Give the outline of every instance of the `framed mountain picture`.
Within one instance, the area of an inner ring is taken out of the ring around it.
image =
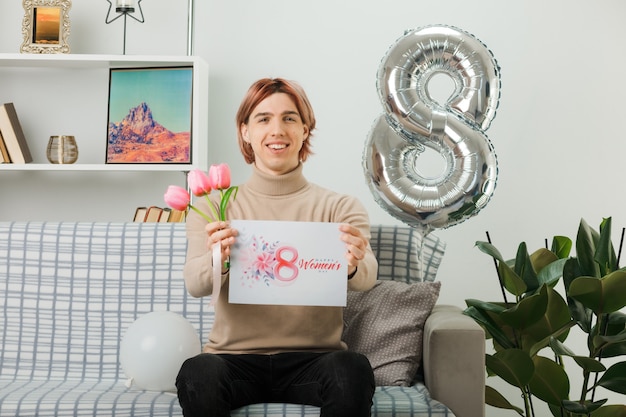
[[[193,67],[164,67],[162,68],[110,68],[107,136],[106,163],[111,164],[191,164],[192,130],[192,93]]]

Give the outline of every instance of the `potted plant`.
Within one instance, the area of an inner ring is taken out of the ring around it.
[[[540,248],[529,255],[525,242],[520,243],[515,259],[505,260],[496,247],[488,242],[476,242],[477,247],[494,259],[503,297],[503,302],[490,302],[468,299],[465,313],[482,326],[488,339],[492,340],[494,353],[486,356],[487,377],[496,376],[521,390],[522,405],[514,405],[490,385],[486,387],[486,405],[512,410],[525,417],[535,417],[533,401],[537,399],[546,403],[554,416],[563,417],[585,416],[602,417],[626,416],[626,405],[605,405],[607,399],[596,399],[598,387],[626,395],[626,361],[618,361],[620,356],[626,355],[626,314],[620,311],[626,304],[626,268],[620,270],[611,239],[611,218],[603,219],[598,232],[581,219],[575,243],[576,257],[570,257],[572,240],[563,236],[554,236],[550,249]],[[568,334],[576,330],[586,333],[588,353],[582,354],[575,353],[565,345]],[[579,395],[570,393],[570,377],[579,371],[582,379],[582,389]],[[575,363],[579,369],[573,373],[566,372],[564,357],[570,357],[566,363]],[[602,361],[607,358],[614,363],[607,367]]]

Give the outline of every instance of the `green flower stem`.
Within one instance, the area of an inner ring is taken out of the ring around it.
[[[224,193],[223,189],[219,189],[220,195],[220,202],[219,219],[223,221],[226,221],[225,208],[223,212],[222,210],[222,206],[224,203]]]
[[[189,203],[189,207],[194,210],[194,211],[200,215],[206,220],[209,222],[215,221],[210,218],[204,213],[198,209],[194,206],[190,204]]]
[[[208,205],[213,213],[214,217],[214,219],[208,221],[210,222],[214,221],[220,218],[214,206],[208,196],[208,194],[205,194],[205,197],[207,201]]]

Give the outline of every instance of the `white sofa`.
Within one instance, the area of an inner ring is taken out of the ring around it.
[[[126,378],[119,362],[119,345],[126,329],[140,316],[152,311],[168,310],[181,314],[191,322],[204,340],[212,323],[212,314],[207,307],[208,300],[191,298],[185,290],[182,271],[186,250],[184,223],[92,223],[0,222],[0,417],[57,416],[182,416],[175,393],[145,391],[125,385]],[[459,307],[437,305],[424,313],[425,323],[407,323],[409,329],[417,329],[418,345],[404,356],[410,359],[393,359],[392,369],[401,362],[409,361],[409,367],[419,365],[421,379],[411,380],[409,386],[378,386],[375,394],[372,416],[404,417],[441,416],[484,417],[484,333]],[[436,237],[428,237],[421,246],[421,236],[408,227],[372,226],[372,245],[378,256],[380,265],[379,280],[409,281],[433,278],[444,246]],[[319,416],[319,408],[289,404],[258,404],[233,411],[232,416]],[[352,320],[347,319],[352,339],[358,338],[365,317],[352,308]],[[375,333],[388,327],[374,320],[365,324]],[[389,334],[374,344],[383,349],[390,344]],[[368,303],[359,293],[348,304]],[[430,255],[417,260],[416,247]],[[377,304],[394,303],[386,294]],[[386,352],[381,358],[373,358],[373,363],[387,360]]]

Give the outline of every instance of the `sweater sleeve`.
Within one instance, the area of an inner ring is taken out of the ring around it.
[[[183,274],[187,290],[189,294],[195,297],[203,297],[211,294],[213,288],[212,265],[212,258],[211,253],[207,247],[207,242],[208,236],[204,228],[208,222],[195,212],[191,210],[188,214],[186,221],[187,241],[188,243],[186,261],[183,270]],[[209,210],[208,206],[205,201],[200,201],[198,204],[194,203],[201,211]]]
[[[337,221],[341,223],[348,223],[358,228],[367,241],[367,248],[364,258],[359,262],[356,273],[353,278],[348,281],[348,289],[355,291],[366,291],[372,288],[376,284],[378,269],[378,263],[369,243],[371,237],[370,222],[369,217],[365,208],[359,200],[354,197],[348,196],[344,196],[342,204],[338,204]]]
[[[359,262],[356,273],[353,278],[348,281],[348,289],[355,291],[366,291],[372,288],[375,284],[377,278],[378,264],[368,241],[368,248],[365,257]]]

